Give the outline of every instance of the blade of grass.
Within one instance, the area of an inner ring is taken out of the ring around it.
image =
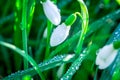
[[[28,12],[28,18],[27,31],[27,35],[28,37],[31,29],[31,27],[33,18],[35,9],[35,0],[29,0],[30,9],[29,7]]]
[[[56,67],[62,65],[64,63],[68,63],[73,62],[75,58],[74,57],[73,55],[70,59],[69,57],[69,59],[66,57],[71,56],[69,54],[67,55],[60,55],[56,56],[51,59],[47,60],[43,62],[38,65],[41,70],[41,71],[45,71]],[[5,80],[9,79],[20,78],[25,75],[27,75],[34,76],[36,73],[34,69],[35,68],[28,68],[28,69],[20,71],[13,73],[10,75],[4,78]],[[64,60],[67,58],[68,60]]]
[[[23,59],[25,59],[30,62],[30,63],[39,75],[40,76],[42,80],[46,80],[45,79],[40,69],[37,64],[33,59],[33,58],[28,55],[29,54],[24,54],[26,53],[22,50],[11,44],[1,41],[0,40],[0,45],[4,46],[16,52],[23,57],[25,58]]]
[[[25,54],[28,54],[27,45],[27,30],[26,32],[27,28],[27,6],[28,0],[23,0],[23,4],[22,13],[22,28],[21,26],[22,33],[23,45],[23,49],[25,52]],[[24,61],[24,69],[27,69],[28,67],[28,63],[25,59]]]
[[[21,11],[22,9],[21,0],[16,0],[15,5],[15,9],[14,13],[15,11],[14,17],[15,15],[15,18],[14,22],[15,20],[14,27],[14,31],[13,42],[15,46],[21,49],[22,49],[22,41],[18,39],[21,39],[22,37],[22,33],[20,28],[21,18]],[[15,70],[17,70],[21,69],[22,60],[21,56],[15,53],[14,55],[13,53],[14,57],[13,55],[14,59]]]
[[[85,36],[87,32],[89,20],[89,16],[87,8],[83,1],[84,0],[78,0],[78,2],[80,5],[82,15],[81,14],[80,19],[82,17],[82,29],[80,37],[75,51],[76,55],[79,55],[82,49],[83,42],[85,38]]]
[[[46,46],[45,59],[49,58],[48,57],[50,52],[50,38],[51,32],[53,25],[48,19],[47,26],[47,42]]]
[[[77,56],[77,58],[72,64],[65,74],[62,76],[61,80],[71,80],[72,77],[79,68],[79,67],[84,59],[85,59],[88,54],[87,52],[86,54],[87,50],[87,49],[83,51],[84,52],[80,54],[78,58]]]

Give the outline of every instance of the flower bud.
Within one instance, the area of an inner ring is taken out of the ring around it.
[[[60,25],[59,25],[54,29],[50,39],[50,45],[52,46],[56,46],[60,44],[66,39],[69,34],[70,26],[69,27],[65,25],[67,24],[63,23]]]
[[[118,50],[114,49],[113,44],[108,45],[104,46],[102,49],[101,48],[97,54],[96,62],[96,66],[97,64],[99,69],[104,69],[111,65],[115,58],[117,54]]]
[[[56,5],[51,2],[50,0],[46,0],[46,1],[42,3],[44,12],[46,16],[50,21],[51,23],[55,25],[59,25],[61,21],[60,11],[59,10]]]

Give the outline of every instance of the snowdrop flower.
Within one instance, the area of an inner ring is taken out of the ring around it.
[[[55,4],[52,4],[54,3],[49,0],[46,0],[46,1],[42,3],[44,12],[46,16],[50,21],[52,23],[55,25],[59,25],[61,21],[60,11],[59,10]]]
[[[54,30],[51,36],[50,41],[50,45],[52,46],[56,46],[63,42],[65,40],[69,34],[70,26],[66,26],[65,22],[64,24],[63,22],[62,24],[57,26]]]
[[[97,64],[99,69],[104,69],[108,67],[110,65],[111,65],[115,58],[117,54],[117,52],[118,50],[114,48],[113,44],[108,45],[104,46],[102,49],[101,48],[97,54],[96,62],[96,66]]]
[[[69,32],[71,25],[75,22],[76,18],[76,16],[77,15],[73,14],[71,15],[66,19],[65,23],[61,23],[63,24],[57,26],[56,29],[55,28],[51,36],[50,41],[50,45],[53,46],[51,47],[56,46],[60,44],[66,39],[69,34]]]

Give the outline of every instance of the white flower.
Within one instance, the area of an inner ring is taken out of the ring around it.
[[[60,24],[62,25],[57,25],[59,26],[55,28],[51,36],[50,41],[50,45],[52,46],[56,46],[63,42],[67,37],[69,34],[70,26],[66,26],[66,24],[64,23]]]
[[[50,21],[55,25],[59,25],[61,21],[60,11],[59,10],[55,4],[52,4],[54,3],[49,0],[45,0],[47,1],[42,3],[43,5],[43,9],[45,14]]]
[[[102,49],[101,48],[97,54],[96,63],[97,66],[98,64],[99,69],[104,69],[108,67],[110,65],[111,65],[115,58],[117,54],[117,51],[119,50],[115,50],[113,46],[113,44],[108,45],[104,46]]]

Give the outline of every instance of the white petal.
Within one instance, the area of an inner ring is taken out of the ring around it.
[[[106,62],[105,67],[106,68],[110,65],[111,65],[115,58],[117,54],[117,50],[115,50],[115,51],[111,53],[111,55],[107,58],[105,64]]]
[[[104,64],[104,61],[98,56],[97,55],[96,61],[96,65],[99,65]]]
[[[54,4],[49,0],[47,0],[47,1],[42,3],[43,5],[43,9],[47,18],[55,25],[56,25],[60,24],[61,20],[60,12],[56,5]]]
[[[112,44],[104,46],[102,49],[101,48],[98,54],[98,56],[101,56],[99,57],[105,58],[109,56],[112,51],[113,53],[114,49]]]
[[[101,59],[101,62],[103,60],[105,62],[99,65],[99,69],[104,69],[111,65],[115,58],[117,54],[117,50],[116,49],[113,53],[112,52],[110,56],[106,58],[106,60]]]
[[[100,66],[99,67],[99,69],[104,69],[108,67],[110,65],[111,65],[115,58],[117,54],[117,50],[114,49],[113,44],[108,45],[105,46],[101,49],[100,49],[97,55],[96,61],[96,65]]]
[[[99,65],[98,68],[101,69],[105,69],[106,68],[105,65]]]
[[[66,26],[63,22],[62,24],[55,28],[51,36],[50,41],[50,45],[52,46],[56,46],[63,42],[67,37],[69,34],[70,26]]]

